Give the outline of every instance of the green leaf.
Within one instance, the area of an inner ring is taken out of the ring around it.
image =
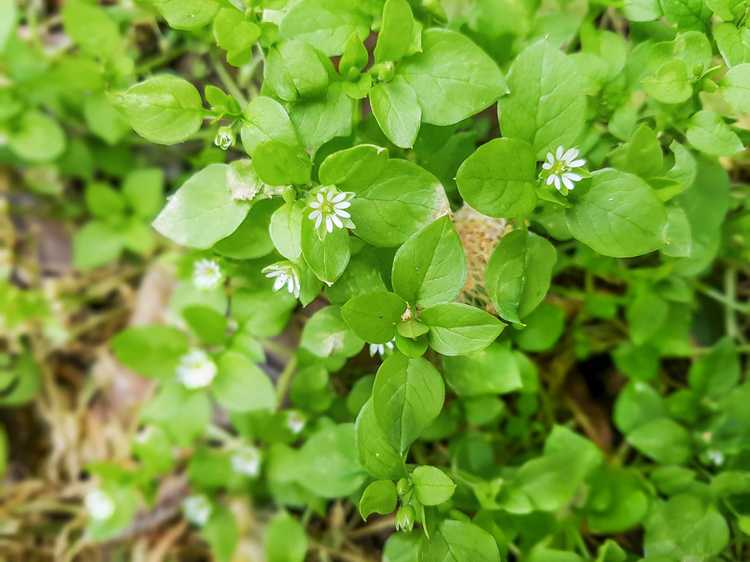
[[[721,93],[739,115],[750,113],[750,63],[745,63],[734,66],[727,71],[722,82]]]
[[[427,562],[500,562],[501,560],[497,545],[493,536],[480,527],[468,522],[447,519],[441,523],[431,540],[423,542],[420,553],[420,560]]]
[[[254,259],[262,257],[268,254],[274,249],[274,245],[269,234],[271,219],[278,207],[279,199],[264,199],[253,203],[247,215],[241,224],[232,234],[216,243],[213,249],[221,255],[235,259]]]
[[[555,248],[544,238],[525,230],[516,230],[505,235],[495,249],[488,263],[485,275],[485,286],[500,316],[513,323],[519,323],[540,304],[548,292],[557,255]]]
[[[303,217],[302,222],[301,248],[305,261],[318,279],[330,286],[343,274],[350,260],[350,249],[349,234],[346,229],[335,229],[332,233],[326,233],[322,240],[315,228],[314,222],[307,217]]]
[[[243,111],[243,125],[241,129],[241,138],[244,149],[252,157],[259,145],[267,142],[274,141],[291,146],[297,146],[299,143],[295,129],[284,107],[274,99],[266,96],[257,96],[250,101]]]
[[[97,5],[88,3],[78,0],[69,0],[64,5],[62,12],[62,18],[66,34],[85,52],[93,56],[106,58],[115,54],[122,46],[117,24],[104,9]]]
[[[460,303],[448,303],[433,306],[424,310],[420,316],[421,320],[430,327],[429,341],[432,348],[439,353],[449,356],[462,355],[484,349],[494,341],[502,331],[505,325],[493,316],[478,308]]]
[[[235,518],[232,512],[229,508],[222,506],[217,506],[212,513],[211,517],[207,523],[203,528],[201,534],[210,546],[212,554],[217,562],[231,562],[239,540],[239,532]]]
[[[302,147],[289,145],[278,141],[269,141],[261,144],[256,147],[253,154],[253,164],[259,178],[264,182],[273,186],[283,186],[291,184],[308,184],[310,179],[312,164],[308,155]]]
[[[391,341],[395,335],[395,330],[406,308],[406,304],[402,298],[393,293],[385,291],[370,292],[353,297],[340,309],[343,318],[349,326],[359,337],[368,342],[381,344]]]
[[[460,240],[449,217],[445,216],[437,220],[414,235],[401,246],[394,257],[392,279],[394,291],[411,304],[422,308],[454,300],[464,285],[467,273],[465,256]]]
[[[729,542],[729,529],[723,516],[705,498],[681,493],[665,502],[659,502],[654,507],[653,514],[645,524],[644,552],[649,558],[675,560],[689,560],[704,561],[711,560],[725,549]]]
[[[132,86],[125,91],[114,95],[113,100],[122,111],[133,129],[141,136],[154,143],[168,145],[183,142],[199,130],[203,119],[203,110],[201,98],[197,90],[190,82],[172,75],[160,75],[148,79]]]
[[[155,397],[146,404],[142,411],[142,419],[145,423],[152,422],[162,427],[169,435],[171,440],[178,445],[187,446],[191,445],[193,440],[204,433],[211,417],[212,409],[210,401],[206,393],[202,392],[191,392],[179,383],[161,384]]]
[[[324,93],[328,85],[329,79],[328,72],[317,52],[311,45],[299,40],[287,40],[270,49],[267,54],[266,64],[264,66],[264,91],[272,92],[277,98],[291,103],[301,97],[313,97]]]
[[[654,130],[642,123],[636,130],[629,141],[609,156],[614,166],[624,171],[633,173],[644,178],[648,178],[659,175],[663,170],[664,160],[662,149]]]
[[[683,464],[691,458],[691,436],[685,428],[669,418],[661,417],[639,425],[626,435],[627,442],[639,451],[657,462],[664,464]]]
[[[521,372],[513,353],[508,346],[497,343],[493,343],[483,350],[453,357],[446,357],[443,362],[445,379],[448,384],[458,396],[467,397],[506,394],[520,389],[522,385]]]
[[[444,384],[440,374],[427,360],[420,358],[409,358],[399,353],[394,353],[378,369],[373,389],[373,404],[376,418],[379,425],[385,433],[390,443],[403,454],[410,445],[440,413],[444,398]]]
[[[654,192],[652,188],[637,176],[611,169],[604,169],[593,173],[590,187],[575,197],[573,206],[566,210],[567,225],[574,237],[601,254],[613,257],[631,257],[648,253],[661,247],[663,243],[662,234],[667,218],[665,208]]]
[[[154,228],[161,234],[178,244],[194,248],[205,249],[233,233],[240,225],[248,214],[250,207],[247,202],[235,200],[232,195],[231,184],[241,181],[239,174],[232,166],[224,164],[211,164],[188,179],[168,201],[153,223]]]
[[[411,148],[414,144],[419,131],[422,113],[413,89],[401,76],[397,76],[391,81],[375,85],[370,92],[370,102],[373,114],[385,135],[397,146],[403,148]]]
[[[297,481],[303,486],[317,496],[325,498],[345,497],[355,492],[365,481],[366,475],[357,459],[354,424],[348,423],[324,427],[309,438],[300,450],[298,458]]]
[[[264,541],[265,547],[265,554],[267,562],[304,562],[308,545],[308,540],[303,526],[296,519],[286,512],[279,512],[271,521],[266,528]]]
[[[318,48],[327,56],[340,55],[343,51],[347,41],[352,34],[356,34],[363,41],[369,33],[370,20],[359,8],[359,2],[355,0],[302,0],[293,5],[283,18],[280,25],[281,36],[285,38],[299,38]]]
[[[16,127],[9,132],[7,139],[9,148],[21,158],[30,162],[49,162],[58,158],[65,151],[66,141],[65,133],[58,123],[45,114],[35,110],[29,110],[22,115]]]
[[[738,28],[732,23],[716,23],[713,29],[713,37],[715,41],[723,59],[727,66],[732,66],[743,63],[750,62],[750,30],[746,27]]]
[[[359,510],[361,517],[365,520],[373,513],[386,515],[396,510],[398,498],[395,484],[390,480],[377,480],[368,485],[359,501]]]
[[[743,143],[718,114],[711,111],[702,110],[696,113],[691,117],[686,135],[689,143],[695,148],[700,151],[713,156],[731,156],[743,150]]]
[[[164,203],[164,172],[158,168],[140,168],[129,173],[124,179],[122,187],[123,194],[136,216],[151,220],[158,212]]]
[[[307,99],[294,104],[291,113],[292,120],[304,145],[309,151],[314,152],[324,144],[335,137],[349,136],[351,132],[355,110],[355,101],[345,94],[342,83],[336,82],[329,87],[324,95],[317,98]]]
[[[619,393],[615,405],[613,418],[616,426],[622,432],[627,434],[639,426],[666,415],[666,408],[664,401],[656,390],[647,383],[637,381],[629,384]]]
[[[684,61],[678,59],[674,59],[664,63],[657,69],[655,73],[643,77],[642,82],[645,92],[658,101],[669,104],[674,104],[681,103],[689,99],[693,92],[688,75],[688,69]]]
[[[507,89],[503,76],[494,61],[480,48],[462,34],[445,29],[434,28],[424,31],[422,38],[422,52],[406,59],[397,68],[397,75],[402,77],[412,86],[421,107],[423,121],[435,125],[453,125],[485,109],[495,102]]]
[[[633,343],[640,346],[648,342],[658,331],[664,323],[668,315],[669,307],[668,303],[653,291],[646,289],[642,289],[637,292],[635,297],[628,305],[626,309],[626,318],[628,323],[631,339]]]
[[[734,388],[740,380],[741,372],[740,361],[736,347],[731,337],[724,337],[715,344],[707,354],[700,357],[691,365],[688,375],[689,385],[699,396],[716,400],[721,398]]]
[[[356,445],[358,453],[359,462],[371,476],[381,479],[396,480],[404,476],[404,471],[402,457],[394,447],[389,443],[386,435],[378,423],[376,418],[372,399],[368,399],[361,409],[356,421]]]
[[[124,365],[142,376],[152,378],[168,379],[175,376],[175,371],[180,358],[188,349],[188,341],[186,335],[173,327],[158,325],[151,325],[129,328],[117,334],[112,341],[112,348],[116,358]]]
[[[295,261],[299,259],[302,253],[301,244],[301,234],[304,206],[301,202],[294,203],[290,202],[285,204],[276,210],[271,217],[269,229],[271,239],[277,251],[283,256],[290,260]]]
[[[389,163],[388,150],[379,146],[367,144],[364,144],[336,152],[326,157],[321,165],[318,173],[320,181],[323,185],[335,185],[342,190],[360,193],[372,185],[383,173]]]
[[[242,12],[233,8],[221,8],[216,15],[214,19],[212,28],[214,37],[218,46],[227,51],[230,58],[244,51],[249,51],[261,35],[261,30],[260,26],[253,22],[246,19]]]
[[[623,11],[628,20],[634,22],[645,22],[657,20],[662,14],[661,8],[659,0],[625,0]]]
[[[495,217],[515,218],[528,216],[534,208],[537,199],[535,194],[536,178],[536,159],[530,145],[524,141],[510,138],[500,138],[491,141],[481,146],[468,158],[463,163],[458,170],[456,180],[461,195],[466,202],[481,213]]]
[[[500,125],[504,136],[526,141],[531,145],[539,161],[559,146],[572,147],[583,130],[585,118],[586,102],[576,64],[551,43],[544,40],[535,43],[523,50],[513,62],[508,77],[509,95],[500,101]]]
[[[75,267],[82,270],[95,268],[117,260],[123,250],[124,244],[123,234],[110,224],[98,221],[91,221],[76,232],[73,239],[73,263]]]
[[[414,486],[417,500],[424,506],[433,506],[443,503],[452,497],[456,487],[455,483],[441,469],[431,466],[419,466],[411,473],[411,479]]]
[[[122,214],[125,208],[125,201],[121,194],[106,183],[102,182],[92,182],[86,186],[84,196],[88,210],[93,215],[104,220],[111,219]]]
[[[363,347],[363,342],[347,325],[342,318],[340,308],[333,306],[329,306],[318,311],[306,322],[302,335],[301,346],[320,358],[340,354],[348,357],[355,355]]]
[[[706,3],[702,0],[661,0],[661,5],[664,16],[671,22],[677,25],[677,28],[681,30],[690,30],[705,31],[707,22],[710,17],[711,13]]]
[[[208,306],[197,304],[184,307],[181,312],[183,318],[192,331],[197,335],[200,341],[208,345],[219,345],[224,343],[227,338],[227,326],[228,322],[225,315]]]
[[[232,412],[247,412],[261,410],[273,410],[276,406],[276,396],[275,389],[269,377],[248,359],[246,355],[232,351],[227,351],[220,356],[217,363],[218,372],[211,386],[214,395],[218,403]]]
[[[100,94],[87,97],[84,103],[83,111],[87,127],[96,135],[112,146],[116,144],[129,132],[129,124],[122,114],[114,107],[109,99],[104,94]]]
[[[437,218],[448,212],[449,204],[443,188],[438,179],[422,168],[412,162],[399,159],[391,159],[377,177],[356,193],[350,209],[357,235],[370,244],[380,247],[393,247],[403,243],[411,236]],[[349,189],[357,182],[347,179]]]
[[[375,63],[386,61],[399,61],[405,56],[421,50],[421,37],[422,25],[415,20],[409,3],[405,0],[386,0],[383,8],[382,21],[374,53]]]
[[[0,53],[4,50],[9,38],[13,36],[16,28],[18,15],[17,13],[16,0],[0,0]]]
[[[216,0],[151,0],[151,2],[161,14],[170,26],[176,29],[187,30],[192,30],[200,28],[210,23],[219,9],[220,5]]]

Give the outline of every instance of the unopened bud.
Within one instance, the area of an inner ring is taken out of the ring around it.
[[[223,126],[219,128],[214,140],[214,144],[221,149],[226,151],[234,145],[234,134],[231,128],[226,126]]]
[[[398,511],[396,515],[395,527],[397,531],[405,531],[410,532],[413,528],[416,515],[414,509],[410,506],[402,506]]]

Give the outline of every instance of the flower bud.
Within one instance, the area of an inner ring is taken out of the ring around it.
[[[405,495],[411,490],[411,485],[409,481],[405,478],[401,478],[397,484],[397,491],[398,495],[403,497]]]
[[[227,150],[234,145],[234,134],[231,127],[223,126],[219,128],[214,140],[214,144],[222,150]]]
[[[414,523],[416,516],[414,509],[410,506],[402,506],[398,511],[396,515],[395,527],[397,531],[405,531],[410,532],[413,528]]]

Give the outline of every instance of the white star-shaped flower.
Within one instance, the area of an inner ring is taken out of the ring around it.
[[[203,495],[193,495],[188,497],[183,501],[182,505],[185,516],[190,522],[196,525],[201,526],[205,525],[208,521],[213,511],[213,507],[207,497]]]
[[[177,378],[184,386],[190,389],[195,389],[205,387],[210,385],[217,373],[217,367],[205,351],[195,348],[181,357],[177,369]]]
[[[309,205],[312,210],[307,217],[315,222],[315,229],[320,228],[323,224],[328,233],[333,232],[334,228],[354,228],[349,211],[345,211],[351,206],[351,200],[355,195],[345,192],[340,192],[331,188],[323,188],[318,192],[313,200]]]
[[[261,461],[261,453],[256,447],[248,446],[239,449],[234,452],[230,459],[232,469],[239,474],[250,477],[257,477],[260,471]]]
[[[394,341],[390,341],[383,344],[369,344],[369,350],[370,356],[380,355],[382,357],[385,355],[386,351],[390,351],[394,349]]]
[[[568,190],[573,190],[576,182],[580,181],[583,176],[571,170],[585,166],[586,160],[578,157],[581,152],[576,148],[571,148],[566,150],[560,145],[554,153],[550,152],[547,154],[546,159],[542,166],[543,170],[547,171],[548,175],[545,184],[552,185],[559,191],[564,187]]]
[[[262,272],[267,278],[274,279],[273,291],[278,291],[286,286],[289,293],[296,298],[299,298],[301,287],[300,279],[295,266],[289,262],[279,262],[263,268]]]
[[[84,500],[84,504],[89,515],[93,519],[100,521],[107,520],[114,514],[115,508],[115,504],[112,498],[106,493],[99,489],[93,489],[87,493]]]
[[[207,259],[202,259],[195,262],[193,269],[193,274],[192,279],[195,287],[202,290],[210,290],[216,288],[221,282],[223,277],[220,266],[215,260]]]
[[[110,518],[115,511],[115,503],[109,495],[98,488],[95,488],[86,494],[83,502],[90,517],[99,521],[104,521]]]

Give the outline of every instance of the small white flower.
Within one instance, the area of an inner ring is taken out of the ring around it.
[[[188,497],[183,501],[182,506],[186,518],[192,523],[199,526],[205,525],[208,521],[212,513],[213,509],[211,504],[207,497],[203,495],[193,495]]]
[[[369,350],[370,356],[374,356],[377,354],[382,357],[386,354],[386,350],[390,351],[394,349],[394,344],[393,340],[382,344],[369,344]]]
[[[323,188],[318,192],[313,200],[309,205],[312,210],[307,217],[315,222],[315,229],[320,228],[323,224],[328,233],[333,232],[334,228],[354,228],[354,224],[351,221],[351,216],[347,210],[351,205],[351,200],[355,195],[345,192],[339,192],[333,188]]]
[[[107,520],[114,514],[115,508],[115,504],[111,497],[100,489],[93,489],[86,494],[84,501],[86,509],[91,518],[100,521]]]
[[[202,259],[195,262],[193,269],[193,274],[192,279],[195,287],[202,290],[210,290],[215,288],[221,283],[223,276],[219,265],[215,260],[207,259]]]
[[[547,154],[546,159],[542,166],[543,170],[547,171],[548,175],[545,184],[552,185],[559,191],[564,187],[568,190],[573,190],[576,182],[580,181],[583,176],[570,170],[585,166],[586,160],[578,157],[581,152],[576,148],[571,148],[566,150],[560,145],[554,153],[550,152]]]
[[[177,369],[177,378],[184,386],[190,389],[202,388],[210,385],[217,373],[217,369],[216,365],[206,353],[200,349],[194,349],[181,357]]]
[[[302,414],[296,411],[287,411],[286,423],[287,427],[292,433],[296,435],[300,433],[304,428],[306,424],[306,420]]]
[[[300,279],[295,266],[289,262],[279,262],[263,268],[262,272],[267,278],[274,279],[273,290],[278,291],[286,286],[289,293],[296,298],[299,298],[301,288]]]
[[[257,477],[260,471],[261,459],[260,451],[255,447],[250,446],[243,447],[234,452],[230,459],[233,470],[239,474],[250,477]]]
[[[714,465],[719,466],[723,465],[725,458],[723,453],[718,450],[712,449],[707,452],[707,456],[708,460],[714,464]]]

